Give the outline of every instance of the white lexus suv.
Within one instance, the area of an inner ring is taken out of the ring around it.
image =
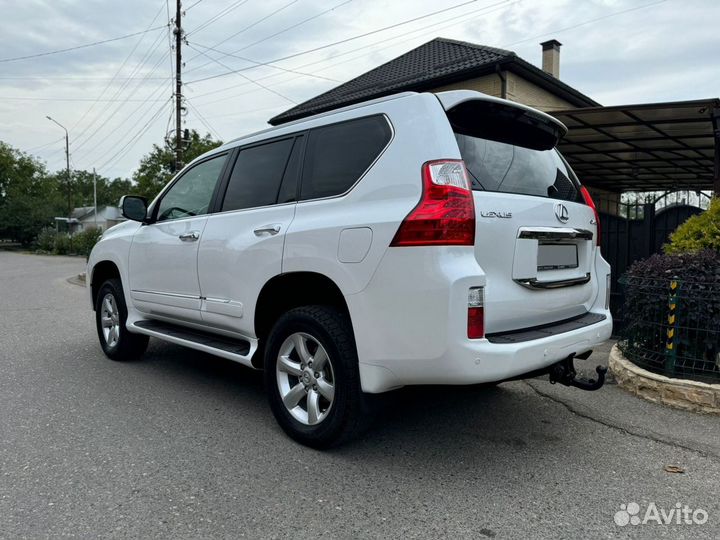
[[[577,378],[572,359],[587,358],[593,347],[610,337],[612,322],[608,307],[610,267],[600,254],[598,216],[590,196],[555,147],[567,129],[552,117],[533,109],[476,92],[463,90],[437,93],[403,93],[332,111],[234,140],[194,160],[179,173],[149,205],[142,197],[125,196],[121,204],[127,221],[107,231],[89,256],[87,279],[102,349],[113,360],[128,360],[144,354],[149,336],[263,369],[270,405],[282,429],[303,444],[323,448],[347,439],[364,423],[368,396],[408,385],[492,383],[548,373],[551,381],[593,390],[603,385],[605,371],[599,367],[597,381]]]

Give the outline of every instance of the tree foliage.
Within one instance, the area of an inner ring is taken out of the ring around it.
[[[132,177],[135,183],[133,194],[144,196],[152,200],[175,174],[174,167],[174,152],[168,147],[154,144],[152,150],[141,159],[140,165]],[[223,142],[214,140],[209,134],[202,136],[195,130],[190,130],[188,139],[184,144],[183,158],[186,163],[208,151],[220,146]]]
[[[54,226],[54,217],[67,217],[68,203],[73,208],[94,205],[92,171],[79,170],[71,171],[70,194],[68,201],[68,184],[65,169],[50,174],[41,161],[0,141],[0,238],[19,242],[26,245],[34,241],[45,227]],[[174,154],[169,148],[153,145],[152,150],[143,157],[132,181],[120,178],[110,179],[97,174],[97,206],[117,205],[121,196],[128,194],[141,194],[152,200],[174,174]],[[192,129],[185,144],[184,158],[186,163],[198,156],[222,144],[208,135],[202,136]],[[42,240],[46,243],[50,241],[46,234]]]
[[[15,149],[0,141],[0,238],[7,238],[25,244],[31,242],[42,227],[51,222],[59,209],[59,203],[57,184],[48,176],[44,165],[32,157]]]
[[[714,198],[706,211],[701,214],[691,217],[684,223],[671,235],[669,243],[664,246],[664,251],[669,254],[694,253],[707,249],[711,249],[720,252],[720,199]]]

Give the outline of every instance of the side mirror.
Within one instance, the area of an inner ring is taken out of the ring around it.
[[[124,217],[130,220],[144,222],[147,217],[147,199],[139,196],[123,196],[120,201],[120,206]]]

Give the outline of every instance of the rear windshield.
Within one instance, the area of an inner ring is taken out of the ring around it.
[[[469,172],[474,190],[481,190],[537,196],[570,201],[580,201],[579,187],[574,175],[556,150],[538,150],[459,133],[455,135],[463,159]]]

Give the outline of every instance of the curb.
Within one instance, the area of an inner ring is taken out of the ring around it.
[[[720,384],[710,384],[683,379],[674,379],[650,372],[637,366],[624,357],[616,344],[610,351],[609,367],[620,387],[633,394],[646,400],[679,409],[700,413],[720,415]]]
[[[71,284],[76,285],[83,287],[85,287],[86,283],[86,276],[85,272],[81,272],[83,273],[67,278],[67,282]]]

